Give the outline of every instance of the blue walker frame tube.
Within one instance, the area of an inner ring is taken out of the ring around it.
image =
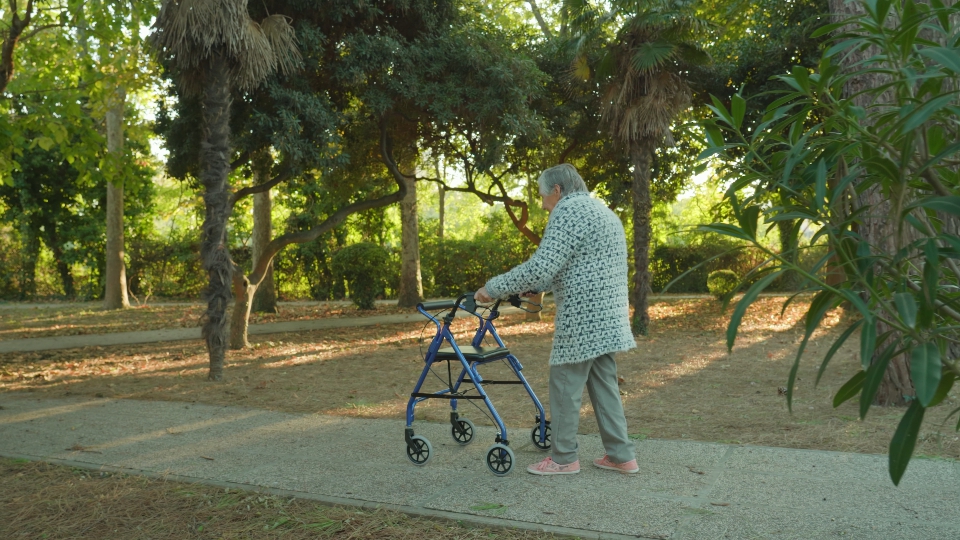
[[[462,368],[454,386],[434,393],[438,396],[457,392],[465,376],[469,374],[474,385],[492,415],[498,429],[498,439],[507,440],[507,430],[499,414],[481,385],[483,380],[476,368],[486,362],[468,362],[457,344],[446,320],[442,323],[434,316],[418,305],[417,310],[437,326],[437,332],[430,344],[425,359],[425,365],[412,394],[418,393],[422,386],[432,365],[437,362],[434,358],[445,340],[450,344],[460,361]],[[537,408],[538,414],[537,418],[541,440],[545,439],[546,422],[542,405],[522,373],[523,368],[518,359],[512,354],[506,356],[510,367],[524,387]],[[480,320],[480,324],[471,345],[479,347],[487,333],[491,334],[499,347],[505,347],[492,322],[499,316],[499,311],[492,311],[488,320],[458,305],[458,309],[463,309]],[[414,421],[415,404],[430,398],[410,396],[406,411],[406,427],[411,428]],[[457,410],[457,399],[453,398],[450,401],[453,412]]]

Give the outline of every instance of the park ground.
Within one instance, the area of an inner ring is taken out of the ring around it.
[[[855,401],[832,407],[833,394],[859,367],[855,340],[840,350],[816,387],[814,383],[820,362],[836,336],[850,321],[841,309],[829,313],[802,358],[791,413],[784,394],[788,372],[802,337],[802,319],[809,302],[798,298],[781,313],[784,298],[762,298],[749,310],[732,353],[726,352],[725,333],[729,313],[711,298],[658,300],[651,307],[651,336],[638,338],[638,348],[618,356],[623,399],[632,437],[688,440],[884,454],[903,411],[875,407],[860,421]],[[76,396],[195,402],[292,412],[393,419],[401,426],[407,398],[422,367],[422,354],[434,326],[407,323],[251,337],[252,349],[229,352],[224,383],[206,382],[207,356],[202,342],[192,341],[9,354],[0,356],[0,392],[29,392],[40,397]],[[2,462],[0,523],[20,519],[38,531],[67,526],[65,517],[52,518],[36,509],[57,500],[57,508],[84,508],[78,502],[95,494],[98,510],[78,521],[95,528],[146,526],[151,530],[138,537],[180,538],[180,519],[145,520],[144,514],[119,511],[120,495],[154,501],[157,516],[210,512],[195,519],[231,523],[234,537],[270,537],[283,533],[322,531],[342,537],[407,538],[402,531],[433,530],[436,538],[503,536],[509,533],[470,529],[387,513],[325,508],[306,501],[293,501],[130,477],[92,474],[48,465]],[[197,326],[201,310],[199,305],[161,305],[141,307],[119,313],[68,304],[54,307],[8,308],[0,311],[0,339]],[[503,338],[525,366],[524,372],[545,404],[552,312],[548,307],[540,321],[529,321],[524,314],[506,315],[499,326]],[[959,404],[956,394],[925,418],[915,454],[922,459],[960,459],[960,438],[945,416]],[[515,387],[489,387],[492,398],[508,426],[530,426],[534,412],[529,399]],[[254,323],[307,318],[371,315],[343,306],[287,305],[279,314],[258,316]],[[448,411],[444,404],[430,400],[418,407],[418,420],[445,422]],[[587,403],[581,424],[581,433],[598,432]],[[477,424],[489,424],[481,410],[463,409]],[[470,320],[458,325],[458,337],[470,334]],[[483,374],[491,379],[504,372],[495,364]],[[396,307],[379,306],[375,314],[396,313]],[[514,532],[516,538],[550,537]]]

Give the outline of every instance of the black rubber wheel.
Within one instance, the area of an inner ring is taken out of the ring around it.
[[[407,446],[407,456],[414,465],[422,466],[428,462],[432,454],[432,447],[429,441],[426,438],[416,435],[411,438],[411,442]]]
[[[475,432],[474,425],[468,418],[458,418],[457,423],[461,429],[459,431],[451,425],[451,434],[453,438],[459,445],[464,446],[469,444],[473,441]]]
[[[512,469],[515,459],[512,449],[505,445],[498,443],[490,447],[486,456],[486,463],[489,470],[498,476],[506,476]]]
[[[531,432],[531,439],[533,443],[539,450],[543,451],[550,450],[552,443],[551,427],[548,420],[545,427],[545,434],[544,439],[541,440],[540,435],[540,423],[537,423],[533,428]]]

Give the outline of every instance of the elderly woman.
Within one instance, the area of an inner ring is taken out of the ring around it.
[[[580,471],[577,436],[583,388],[587,388],[595,413],[606,455],[593,461],[597,467],[628,473],[638,472],[633,445],[629,438],[619,390],[614,353],[636,347],[629,325],[627,275],[627,253],[624,229],[618,217],[600,201],[591,197],[584,182],[573,166],[562,164],[543,171],[538,180],[543,207],[551,214],[541,244],[531,259],[503,274],[490,279],[474,296],[478,301],[485,302],[528,291],[553,291],[556,305],[555,330],[550,360],[549,403],[552,420],[552,455],[527,468],[530,473],[541,475],[574,474]]]

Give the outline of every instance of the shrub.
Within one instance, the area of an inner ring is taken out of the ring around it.
[[[350,291],[350,297],[359,309],[374,309],[374,299],[383,293],[391,268],[389,255],[385,249],[373,243],[364,242],[345,247],[338,251],[332,258],[332,266],[335,277],[339,280],[346,280]]]
[[[711,272],[707,278],[707,285],[709,292],[719,300],[735,291],[740,281],[738,275],[730,270],[722,269]]]

